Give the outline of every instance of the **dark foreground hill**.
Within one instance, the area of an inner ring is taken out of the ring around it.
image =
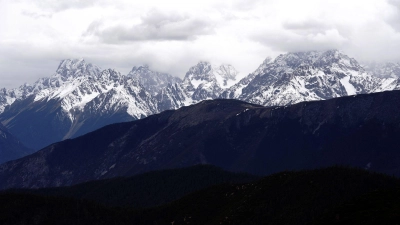
[[[126,178],[122,177],[88,182],[68,187],[33,189],[26,189],[12,190],[16,193],[29,193],[41,195],[70,197],[95,201],[109,206],[113,206],[137,208],[152,207],[170,202],[178,199],[188,194],[217,184],[228,183],[241,183],[253,181],[260,178],[248,174],[228,172],[216,167],[208,165],[198,165],[193,167],[169,170],[161,171],[154,171]]]
[[[110,208],[96,203],[59,197],[48,197],[25,194],[0,193],[0,224],[150,224],[264,224],[279,224],[283,225],[310,224],[396,224],[400,219],[400,179],[384,175],[372,173],[364,170],[339,167],[330,168],[299,172],[283,172],[266,177],[258,181],[240,184],[222,184],[193,193],[179,200],[166,205],[155,208],[140,210],[135,210],[124,208]]]
[[[0,188],[28,188],[70,185],[92,180],[139,174],[147,171],[185,167],[198,164],[212,164],[230,171],[237,171],[265,175],[285,170],[311,169],[338,164],[354,166],[400,176],[400,91],[387,92],[338,98],[324,101],[306,102],[286,107],[264,107],[235,100],[211,100],[173,111],[168,111],[133,122],[110,125],[83,136],[53,144],[27,157],[0,165]]]

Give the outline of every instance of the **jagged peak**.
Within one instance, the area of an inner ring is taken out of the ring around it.
[[[90,63],[86,63],[86,61],[82,58],[78,58],[80,59],[65,59],[61,61],[56,71],[56,75],[57,73],[63,77],[67,77],[79,75],[96,75],[100,74],[101,70],[100,67],[97,66]]]
[[[185,77],[185,79],[187,79],[193,75],[197,77],[203,75],[209,74],[212,70],[213,69],[210,63],[206,61],[201,61],[196,64],[197,65],[192,66],[186,74]]]
[[[341,51],[336,49],[330,49],[332,50],[318,51],[291,52],[277,56],[273,63],[277,65],[288,67],[293,69],[299,66],[311,65],[317,67],[323,67],[330,66],[335,64],[343,68],[349,68],[361,71],[362,69],[361,65],[354,59],[345,54]]]
[[[235,71],[235,68],[230,64],[221,64],[220,66],[216,66],[215,68],[222,69],[234,69]]]
[[[228,64],[223,64],[217,67],[214,67],[214,69],[215,73],[226,79],[230,79],[235,80],[238,73],[238,72],[232,65]]]
[[[350,57],[344,53],[338,50],[330,50],[322,53],[320,57],[314,62],[314,65],[319,67],[323,66],[332,65],[334,64],[341,68],[345,68],[358,71],[365,71],[362,67],[355,59]]]
[[[61,60],[61,61],[57,69],[57,70],[64,69],[71,69],[75,67],[79,67],[87,64],[83,58],[78,58],[80,59],[65,59]]]
[[[199,61],[196,65],[192,66],[191,69],[194,68],[198,68],[203,70],[206,69],[212,69],[212,66],[210,62],[206,61]]]
[[[364,66],[363,66],[366,70],[372,74],[377,77],[388,78],[399,78],[400,76],[400,63],[398,62],[366,62]]]
[[[120,72],[114,69],[108,68],[110,69],[103,70],[100,75],[101,78],[105,79],[109,78],[114,79],[119,79],[123,77]]]
[[[236,84],[236,80],[237,76],[239,73],[232,65],[228,64],[223,64],[218,67],[214,68],[214,74],[218,83],[221,88],[228,88]]]
[[[169,77],[175,77],[167,73],[156,71],[150,69],[149,65],[145,64],[142,65],[134,66],[130,72],[129,72],[128,76],[136,75],[134,76],[141,75],[146,75],[146,76],[150,74],[159,75],[161,75]]]
[[[262,64],[268,64],[272,62],[273,61],[272,57],[269,56],[265,58]]]
[[[186,74],[183,82],[187,85],[195,87],[193,88],[203,87],[206,83],[211,84],[213,83],[221,88],[226,88],[231,86],[236,83],[236,79],[238,72],[232,65],[228,64],[222,64],[218,66],[213,66],[210,62],[206,61],[199,61],[196,65],[192,66]],[[205,84],[202,87],[201,84]]]
[[[200,60],[196,65],[196,66],[203,65],[207,65],[207,66],[212,64],[208,61]]]
[[[145,64],[141,64],[143,65],[138,65],[133,67],[130,73],[133,73],[137,71],[144,70],[150,70],[149,65]]]
[[[180,81],[180,79],[171,75],[172,74],[156,71],[150,69],[149,65],[145,64],[142,65],[134,66],[127,76],[129,76],[137,78],[141,77],[147,79],[153,79],[150,77],[157,77],[163,79],[162,77],[166,77],[168,79],[176,79]]]
[[[300,64],[306,60],[309,60],[314,61],[321,56],[324,52],[325,51],[302,51],[300,52],[290,52],[283,54],[281,54],[275,58],[274,63],[278,63],[295,64]]]
[[[336,49],[332,49],[328,50],[318,51],[314,50],[308,51],[288,52],[284,54],[280,54],[280,55],[276,57],[275,61],[281,59],[281,60],[293,58],[300,58],[317,59],[320,57],[325,55],[326,56],[328,55],[337,57],[341,55],[345,55],[342,52]]]

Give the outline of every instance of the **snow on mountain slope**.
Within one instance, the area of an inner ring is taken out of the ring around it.
[[[65,59],[67,60],[62,60],[53,76],[39,79],[33,84],[25,84],[17,88],[9,90],[3,89],[0,92],[0,113],[2,113],[7,106],[12,104],[15,100],[20,99],[24,99],[31,95],[36,94],[35,100],[43,99],[49,96],[49,95],[53,95],[52,98],[59,97],[64,97],[60,95],[66,94],[74,89],[73,86],[77,86],[79,82],[78,80],[84,77],[95,77],[102,72],[100,68],[92,64],[88,64],[82,59]]]
[[[398,62],[389,62],[385,63],[369,63],[364,66],[364,67],[369,73],[378,77],[385,78],[400,78],[400,63]]]
[[[162,111],[170,109],[177,109],[181,107],[190,105],[195,103],[196,101],[191,98],[190,93],[187,93],[184,89],[181,84],[176,83],[174,84],[169,84],[158,93],[156,97],[157,102],[159,111]]]
[[[28,94],[17,97],[14,101],[18,99],[18,104],[13,104],[0,115],[0,121],[21,139],[28,146],[38,149],[54,142],[84,134],[111,123],[128,121],[145,117],[158,112],[156,102],[152,95],[134,78],[125,76],[112,69],[101,71],[99,67],[88,64],[83,60],[63,60],[57,70],[56,74],[49,78],[41,78],[33,85],[29,86]],[[33,125],[35,121],[42,121],[43,128],[40,135],[33,132],[25,133],[24,127],[37,127],[38,124]],[[23,90],[22,85],[17,91]]]
[[[82,112],[88,111],[95,112],[101,114],[107,113],[110,114],[120,110],[127,110],[125,111],[135,119],[142,118],[157,112],[157,105],[154,99],[149,92],[146,91],[139,81],[132,78],[126,77],[121,76],[121,80],[108,83],[105,83],[108,90],[89,101],[82,110]],[[107,70],[102,73],[117,73],[116,71],[112,70]]]
[[[155,95],[159,93],[161,89],[165,87],[169,84],[180,83],[181,79],[173,76],[169,74],[165,73],[156,72],[149,69],[150,68],[146,65],[142,65],[144,66],[136,66],[132,68],[132,69],[127,76],[139,81],[139,83],[145,87],[147,91],[148,91],[153,95]]]
[[[268,65],[272,60],[269,56],[263,62],[256,70],[255,72],[251,73],[243,78],[238,82],[225,90],[220,96],[222,98],[234,99],[238,99],[239,97],[242,93],[243,88],[245,88],[255,77],[263,72],[263,71]]]
[[[176,109],[182,106],[190,105],[206,99],[214,99],[219,97],[222,91],[238,82],[237,77],[238,73],[233,66],[229,65],[212,66],[209,62],[204,62],[202,61],[189,69],[181,83],[176,85],[170,85],[163,89],[157,97],[159,104],[159,108],[161,111],[167,109]]]
[[[134,117],[140,118],[154,113],[156,109],[154,105],[142,107],[147,104],[137,103],[144,100],[137,97],[141,92],[145,92],[144,88],[136,81],[132,78],[121,75],[117,70],[109,69],[100,72],[100,68],[91,64],[86,64],[82,58],[81,60],[63,60],[57,70],[55,75],[50,78],[45,78],[41,79],[33,85],[36,91],[30,93],[35,95],[34,101],[46,100],[47,101],[54,99],[60,101],[62,109],[68,114],[73,122],[76,113],[84,110],[86,105],[92,101],[101,94],[105,94],[112,91],[113,98],[108,102],[104,104],[114,108],[119,106],[128,108],[128,113]],[[143,93],[144,96],[150,96],[150,93]]]
[[[354,59],[336,50],[289,53],[283,54],[274,59],[268,58],[252,73],[239,80],[237,71],[230,65],[213,66],[208,62],[200,62],[189,69],[183,80],[164,73],[154,72],[147,66],[134,67],[126,77],[113,69],[102,70],[97,66],[86,63],[83,59],[63,60],[52,77],[40,79],[32,85],[26,84],[12,90],[0,89],[0,120],[12,133],[19,134],[18,138],[25,143],[32,142],[36,149],[52,142],[77,136],[111,123],[134,120],[169,109],[175,109],[193,104],[206,99],[226,98],[237,99],[267,106],[288,105],[304,101],[323,100],[342,96],[393,90],[400,90],[400,78],[396,77],[396,64],[386,64],[386,69],[376,69],[382,76],[373,75],[370,68],[365,69]],[[36,126],[44,126],[41,132],[46,132],[40,136],[34,132]],[[47,139],[46,135],[54,135],[53,137]],[[42,120],[41,124],[33,123]]]
[[[382,80],[367,73],[356,60],[351,58],[337,50],[331,50],[322,52],[315,51],[307,52],[290,53],[278,56],[274,61],[266,60],[257,70],[223,93],[220,97],[229,98],[235,98],[246,101],[267,106],[278,105],[286,105],[304,101],[323,100],[342,96],[373,92],[382,86]]]
[[[230,87],[236,83],[237,83],[236,77],[237,79],[238,72],[233,66],[229,65],[221,65],[221,66],[213,68],[215,77],[219,85],[222,89],[225,89]]]

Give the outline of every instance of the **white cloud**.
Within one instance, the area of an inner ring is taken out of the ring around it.
[[[178,13],[166,13],[153,9],[145,15],[141,17],[141,23],[128,26],[122,24],[112,25],[108,25],[103,21],[97,20],[90,24],[83,36],[88,37],[93,36],[106,43],[119,44],[125,44],[125,42],[140,41],[154,41],[177,40],[194,40],[200,35],[205,35],[213,33],[213,28],[212,21],[207,20],[207,18],[197,18],[187,15],[182,15]]]
[[[340,49],[349,41],[344,37],[335,29],[328,29],[321,31],[313,31],[307,32],[300,34],[296,32],[286,31],[273,32],[257,34],[254,39],[278,51],[289,52],[307,51],[314,50],[319,50]]]
[[[201,60],[208,60],[215,64],[230,63],[245,75],[255,70],[260,63],[267,57],[290,51],[320,50],[337,48],[354,57],[364,60],[383,60],[400,61],[400,53],[397,48],[400,44],[400,0],[369,0],[359,1],[337,0],[302,0],[256,0],[252,1],[238,0],[227,1],[219,0],[186,1],[178,0],[163,1],[159,0],[134,1],[126,0],[80,0],[40,0],[36,1],[20,0],[0,0],[0,87],[15,87],[25,82],[32,82],[39,77],[49,76],[55,71],[59,60],[66,58],[83,58],[104,68],[113,67],[126,74],[135,64],[147,64],[158,70],[182,77],[190,66]]]
[[[392,28],[396,30],[396,32],[400,32],[400,0],[388,0],[388,2],[392,7],[385,13],[385,17],[386,21]]]

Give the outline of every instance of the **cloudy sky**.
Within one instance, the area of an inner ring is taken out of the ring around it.
[[[0,0],[0,87],[12,88],[26,82],[32,83],[39,77],[51,76],[55,72],[60,60],[67,58],[82,58],[103,68],[114,68],[126,75],[134,65],[147,64],[155,70],[182,77],[189,68],[202,59],[217,65],[224,63],[233,65],[243,75],[250,73],[268,56],[274,57],[279,54],[291,51],[338,49],[357,59],[367,61],[400,61],[400,0],[233,0],[229,1],[223,0],[138,0],[134,1],[126,0],[34,0]]]

